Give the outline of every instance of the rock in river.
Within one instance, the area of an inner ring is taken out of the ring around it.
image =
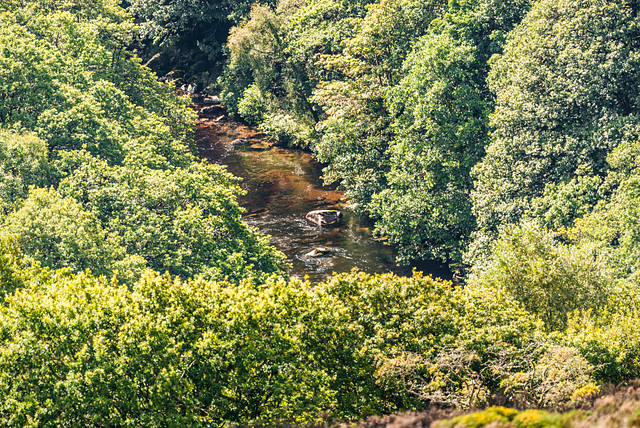
[[[203,107],[200,111],[201,114],[210,115],[218,114],[224,112],[224,108],[223,110],[221,106],[217,106],[213,105],[215,106],[209,106]]]
[[[342,213],[337,210],[317,210],[309,212],[306,216],[306,219],[319,226],[325,226],[334,225],[340,223],[342,217]]]
[[[204,98],[204,104],[209,105],[217,105],[221,104],[221,101],[219,97],[217,96],[208,96]]]
[[[316,247],[311,251],[303,255],[306,257],[320,257],[329,255],[331,252],[330,248],[324,247]]]

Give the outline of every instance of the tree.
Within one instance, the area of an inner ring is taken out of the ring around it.
[[[268,239],[246,225],[241,218],[242,211],[237,202],[237,196],[241,194],[237,179],[226,172],[223,167],[203,162],[192,164],[188,167],[156,170],[139,163],[120,166],[109,166],[107,162],[91,156],[86,152],[68,153],[64,160],[71,174],[61,182],[59,189],[63,195],[74,198],[97,217],[105,230],[116,235],[129,254],[135,254],[144,258],[152,269],[187,278],[201,274],[210,279],[222,280],[226,278],[236,283],[251,277],[262,282],[268,275],[284,273],[285,256],[270,245]]]
[[[231,28],[227,44],[229,52],[229,59],[226,70],[227,76],[225,81],[226,89],[223,95],[232,112],[238,112],[252,124],[257,124],[262,121],[271,108],[271,103],[275,102],[276,94],[280,95],[285,90],[281,86],[281,80],[287,72],[285,68],[286,57],[284,41],[283,27],[288,17],[279,11],[264,5],[255,5],[252,9],[248,20],[241,25]],[[245,104],[250,102],[256,107],[251,108]],[[256,117],[252,117],[253,110],[260,115]],[[256,94],[247,93],[252,87]],[[259,103],[251,99],[260,97]]]
[[[587,249],[601,262],[610,267],[612,276],[618,280],[635,284],[640,274],[638,247],[640,232],[638,228],[638,216],[640,212],[640,185],[638,165],[640,158],[640,142],[637,140],[619,145],[607,156],[608,173],[598,190],[599,202],[587,215],[576,220],[574,227],[567,230],[567,237],[574,246]]]
[[[398,116],[394,124],[396,135],[388,148],[390,169],[386,176],[387,185],[372,197],[371,211],[377,219],[375,231],[399,247],[399,259],[403,261],[434,258],[459,263],[470,232],[475,226],[469,195],[471,187],[469,171],[482,155],[486,132],[486,113],[490,102],[483,97],[483,82],[477,76],[481,68],[477,48],[464,41],[456,41],[447,34],[424,37],[405,62],[406,77],[391,93],[391,108]]]
[[[93,154],[107,159],[112,163],[120,163],[129,152],[147,146],[147,152],[154,149],[171,164],[183,166],[194,159],[184,150],[193,134],[192,123],[195,113],[187,108],[186,101],[173,95],[169,86],[159,83],[151,72],[142,66],[134,55],[126,50],[132,39],[133,24],[123,17],[111,22],[104,15],[91,20],[83,16],[82,9],[68,11],[60,4],[62,10],[39,8],[35,0],[10,13],[3,12],[0,28],[0,76],[4,76],[0,85],[0,121],[5,127],[17,125],[34,133],[48,143],[49,153],[55,155],[58,151],[80,149],[84,146]]]
[[[88,212],[76,201],[70,198],[62,198],[54,189],[41,189],[31,188],[28,198],[22,203],[20,209],[7,216],[2,227],[3,232],[17,236],[20,249],[26,257],[52,269],[68,268],[73,272],[90,270],[95,274],[110,277],[116,274],[121,281],[127,281],[131,284],[140,275],[147,263],[139,256],[131,256],[127,254],[125,248],[120,245],[116,236],[107,233],[93,214]]]
[[[136,29],[127,14],[113,2],[44,2],[33,0],[15,5],[11,13],[0,9],[0,75],[5,76],[0,83],[0,122],[5,127],[15,127],[34,132],[47,147],[32,145],[31,149],[43,149],[44,153],[22,155],[10,145],[0,149],[0,164],[13,170],[2,175],[7,195],[2,208],[6,212],[15,207],[18,199],[26,196],[27,185],[52,186],[60,191],[70,213],[43,210],[67,225],[86,226],[90,236],[72,237],[70,229],[49,227],[29,237],[36,225],[20,215],[12,217],[11,226],[22,232],[23,245],[34,240],[24,251],[51,267],[68,266],[74,270],[92,269],[97,274],[110,275],[118,269],[123,276],[128,271],[130,281],[138,275],[141,256],[149,267],[185,277],[201,274],[211,278],[236,280],[250,276],[259,281],[284,271],[284,256],[269,245],[268,240],[243,224],[236,198],[240,192],[236,182],[218,168],[197,163],[192,141],[194,112],[187,105],[188,101],[173,94],[170,85],[162,84],[128,49]],[[111,259],[123,262],[123,255],[114,256],[97,242],[108,238],[108,245],[137,259],[132,266],[109,266]],[[35,215],[49,197],[61,203],[53,192],[48,196],[41,194],[27,206]],[[38,248],[39,244],[53,245],[50,257]],[[16,156],[19,167],[4,157],[9,154]],[[39,156],[41,167],[28,158]],[[76,207],[69,197],[82,204]],[[47,218],[37,220],[46,224]]]
[[[557,233],[540,229],[528,223],[524,223],[518,226],[505,229],[494,245],[491,258],[482,270],[478,270],[472,281],[473,286],[489,286],[493,288],[503,288],[522,304],[526,310],[540,317],[549,331],[565,329],[568,315],[576,309],[603,308],[614,289],[613,284],[607,270],[598,260],[594,260],[592,253],[557,241]]]
[[[535,199],[547,194],[553,199],[574,194],[547,186],[566,186],[580,176],[605,176],[607,168],[605,158],[617,144],[636,140],[640,132],[638,117],[638,88],[635,83],[640,73],[637,6],[634,2],[618,1],[604,3],[585,1],[537,1],[522,23],[509,35],[503,54],[491,61],[490,86],[497,98],[495,111],[491,116],[491,126],[495,128],[484,159],[475,169],[473,175],[478,184],[473,194],[474,212],[478,220],[478,230],[469,260],[476,261],[486,258],[490,243],[496,236],[499,225],[512,224],[535,209]],[[582,190],[578,196],[590,205],[593,198]],[[569,215],[580,215],[585,210],[577,210]],[[563,222],[570,225],[572,219]]]
[[[323,171],[325,182],[337,182],[346,190],[346,194],[353,203],[366,210],[373,195],[386,187],[386,174],[390,167],[388,148],[394,134],[392,127],[386,90],[397,84],[406,70],[401,69],[402,60],[410,51],[416,37],[425,33],[431,21],[441,13],[444,5],[439,1],[422,2],[399,0],[385,0],[367,6],[367,15],[357,21],[353,36],[345,41],[345,52],[324,56],[323,61],[325,68],[332,71],[331,78],[320,82],[314,93],[314,101],[323,106],[326,116],[316,127],[322,132],[322,138],[315,144],[314,152],[320,161],[328,164]]]
[[[51,169],[48,157],[48,152],[45,142],[33,135],[21,135],[0,129],[0,216],[4,216],[18,207],[21,200],[27,197],[29,186],[46,186],[51,180],[50,173]]]
[[[340,43],[352,33],[354,25],[353,19],[366,13],[365,5],[371,0],[330,0],[307,3],[297,0],[280,0],[275,8],[255,5],[248,21],[231,29],[228,42],[229,58],[222,80],[224,89],[222,94],[230,111],[253,123],[259,124],[261,128],[281,143],[310,147],[317,138],[314,128],[321,115],[321,108],[311,98],[313,90],[321,78],[326,78],[327,74],[319,59],[320,55],[339,53],[345,48]]]

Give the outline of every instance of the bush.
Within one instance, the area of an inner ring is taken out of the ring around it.
[[[635,379],[640,377],[640,317],[637,310],[619,309],[615,307],[598,311],[580,311],[573,314],[569,317],[568,327],[564,335],[567,344],[576,348],[596,368],[594,374],[598,381],[616,383]]]
[[[238,112],[244,120],[253,125],[259,124],[263,121],[264,117],[267,112],[269,107],[267,102],[261,92],[259,87],[254,83],[246,88],[241,99],[238,104]]]
[[[612,283],[606,274],[607,270],[597,262],[589,252],[581,252],[576,248],[557,241],[558,234],[538,228],[530,223],[524,223],[519,226],[506,229],[493,247],[491,258],[484,269],[478,268],[476,275],[471,281],[475,286],[486,286],[494,288],[503,288],[515,298],[528,311],[540,317],[548,330],[561,330],[567,325],[567,314],[579,308],[598,308],[605,304],[612,290]]]
[[[324,336],[335,329],[332,307],[315,302],[306,284],[278,282],[257,290],[251,283],[237,287],[202,281],[184,282],[148,273],[131,290],[84,274],[73,276],[56,274],[50,284],[27,287],[6,298],[6,307],[0,308],[0,425],[8,427],[56,426],[65,427],[131,426],[148,427],[162,426],[169,421],[175,426],[210,426],[233,422],[271,424],[284,419],[301,423],[311,422],[323,411],[334,408],[333,394],[329,388],[333,374],[318,364],[309,345],[324,341]]]

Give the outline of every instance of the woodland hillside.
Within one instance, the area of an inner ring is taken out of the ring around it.
[[[633,0],[325,0],[230,1],[6,0],[0,2],[0,425],[10,427],[191,427],[368,424],[368,417],[422,411],[444,418],[436,427],[496,427],[621,426],[637,423],[640,368],[640,3]],[[356,213],[374,221],[374,234],[395,247],[400,262],[437,259],[445,262],[464,280],[456,284],[416,272],[410,277],[352,271],[315,283],[289,276],[286,257],[242,218],[240,181],[221,166],[198,158],[193,139],[196,116],[187,92],[218,94],[230,115],[265,132],[277,144],[309,151],[322,163],[325,182],[338,184]]]

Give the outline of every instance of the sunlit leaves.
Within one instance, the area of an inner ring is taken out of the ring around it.
[[[121,246],[117,237],[109,234],[104,230],[95,215],[84,210],[78,202],[70,198],[63,198],[53,189],[32,189],[28,197],[17,211],[10,214],[4,222],[3,230],[17,237],[22,251],[31,259],[53,269],[68,268],[74,272],[90,270],[97,275],[113,276],[120,268],[122,275],[120,279],[136,278],[145,266],[145,261],[140,257],[132,257],[127,254],[125,248]]]
[[[636,82],[640,73],[640,58],[638,47],[638,19],[630,3],[624,1],[603,3],[588,1],[542,1],[536,3],[527,17],[509,36],[504,54],[492,60],[490,83],[498,102],[490,120],[495,130],[485,158],[475,169],[477,185],[474,195],[474,210],[478,218],[480,231],[476,238],[478,247],[487,247],[481,242],[491,240],[499,224],[516,222],[532,208],[532,199],[546,194],[545,186],[569,182],[580,175],[603,176],[607,171],[606,156],[618,144],[635,140],[640,133],[638,117],[638,88]],[[571,215],[581,214],[575,211]]]
[[[106,162],[90,157],[86,151],[68,155],[65,161],[72,166],[78,163],[72,174],[61,183],[59,191],[78,200],[100,220],[104,228],[118,235],[129,253],[142,256],[154,270],[187,277],[203,273],[207,278],[224,279],[226,275],[236,282],[245,277],[279,272],[283,267],[283,256],[269,246],[268,241],[241,221],[241,210],[236,200],[241,191],[237,185],[237,180],[223,170],[220,166],[194,162],[190,167],[156,170],[137,164],[122,166],[109,166]]]
[[[21,200],[27,196],[29,186],[45,186],[51,182],[48,152],[45,142],[31,134],[21,135],[0,129],[0,215],[5,215],[14,210],[19,204]]]
[[[607,270],[599,260],[594,260],[591,252],[555,241],[554,232],[541,230],[530,224],[523,225],[504,230],[500,237],[493,246],[491,258],[483,269],[472,282],[480,286],[488,285],[497,288],[503,288],[522,304],[526,310],[540,317],[549,330],[562,330],[566,325],[568,315],[577,309],[600,308],[604,305],[613,289],[613,284]]]

